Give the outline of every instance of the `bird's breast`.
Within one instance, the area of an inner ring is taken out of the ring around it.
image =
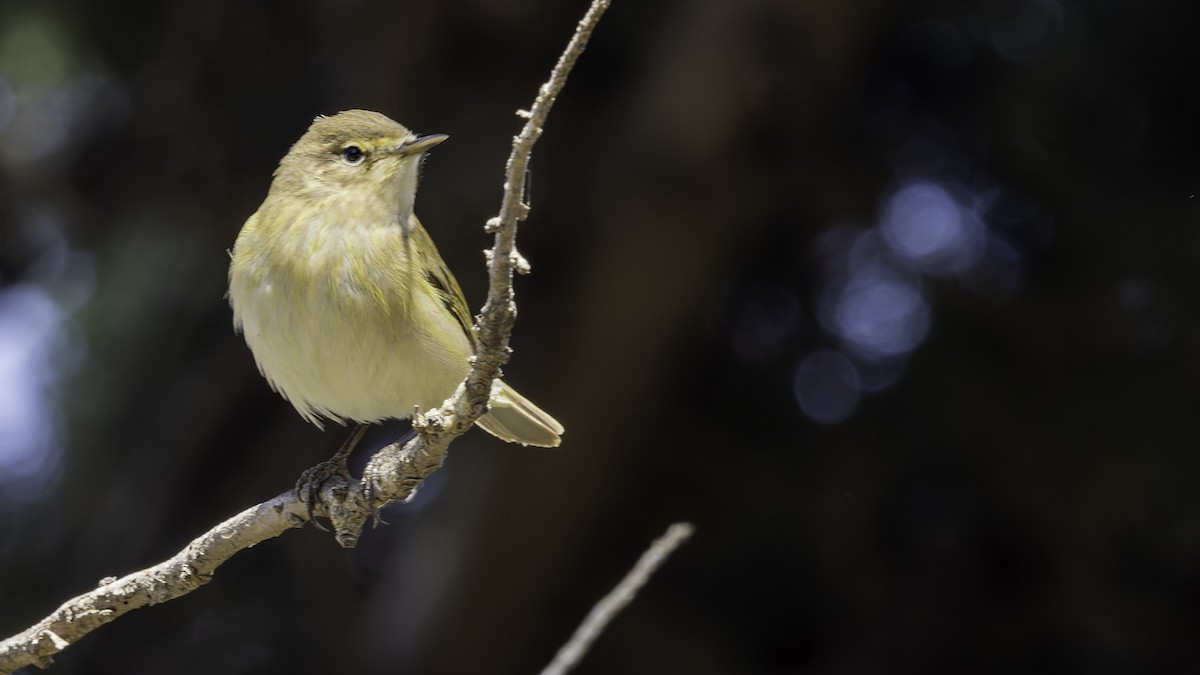
[[[447,339],[445,329],[438,324],[444,311],[415,285],[413,255],[405,234],[396,227],[349,230],[336,235],[328,228],[313,228],[299,236],[284,237],[275,243],[239,240],[231,273],[230,300],[239,324],[263,374],[311,422],[319,416],[366,421],[409,416],[415,408],[425,409],[440,404],[466,372],[470,345],[463,340]]]

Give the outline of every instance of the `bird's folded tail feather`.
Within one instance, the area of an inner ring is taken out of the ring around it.
[[[557,447],[561,441],[560,437],[564,430],[563,426],[551,416],[526,399],[502,381],[496,380],[493,386],[489,412],[476,421],[477,425],[494,436],[508,442],[544,447]]]

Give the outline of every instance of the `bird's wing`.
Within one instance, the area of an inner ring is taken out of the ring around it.
[[[416,250],[423,250],[429,252],[426,257],[427,267],[421,271],[436,291],[438,298],[460,326],[471,345],[476,344],[472,328],[473,322],[464,295],[458,282],[441,257],[432,239],[414,215],[412,219],[413,223],[409,236],[413,237]]]

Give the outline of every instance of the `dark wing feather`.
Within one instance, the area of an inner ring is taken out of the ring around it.
[[[474,333],[472,329],[473,323],[464,295],[455,277],[445,264],[432,239],[414,215],[412,221],[413,226],[409,234],[413,239],[414,249],[428,251],[426,258],[429,266],[422,271],[426,279],[435,290],[442,303],[458,323],[471,344],[475,344]]]

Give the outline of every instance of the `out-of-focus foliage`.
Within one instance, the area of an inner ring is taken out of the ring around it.
[[[536,273],[517,282],[521,314],[507,377],[567,425],[564,447],[551,451],[505,446],[478,432],[461,439],[444,470],[350,553],[310,528],[238,555],[199,593],[122,619],[65,651],[53,673],[529,673],[547,662],[575,624],[671,519],[694,520],[699,532],[599,642],[579,673],[1152,672],[1200,662],[1200,490],[1195,489],[1200,441],[1200,124],[1195,3],[680,1],[615,1],[555,110],[533,161],[531,214],[519,240]],[[34,3],[0,5],[0,634],[15,633],[102,578],[160,561],[223,517],[280,491],[339,444],[343,430],[308,427],[259,377],[223,300],[228,246],[265,193],[274,165],[315,115],[353,107],[377,109],[421,132],[451,134],[427,162],[417,208],[474,304],[483,299],[482,224],[496,211],[510,136],[585,5],[544,0],[415,2],[302,2]],[[404,428],[400,423],[372,435],[378,445]]]

